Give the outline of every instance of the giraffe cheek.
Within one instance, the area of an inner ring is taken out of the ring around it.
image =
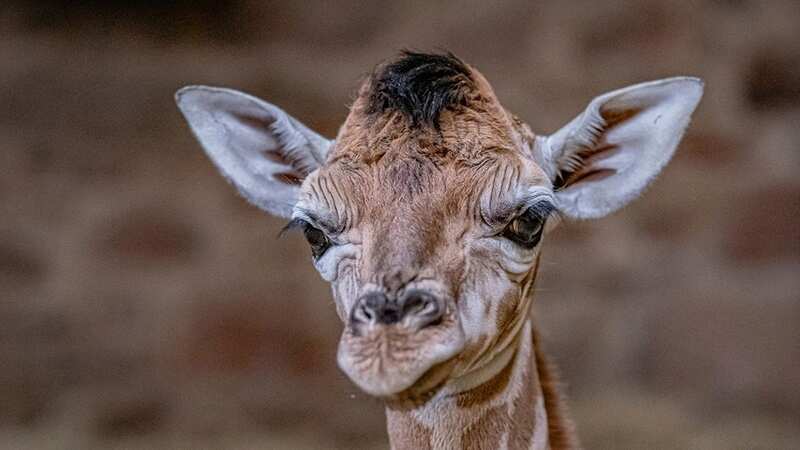
[[[333,246],[326,251],[321,257],[314,262],[315,267],[323,279],[332,283],[336,282],[343,270],[348,265],[354,265],[359,255],[357,246],[353,244],[343,244]]]
[[[342,321],[346,321],[358,296],[359,289],[355,267],[355,260],[351,259],[346,259],[339,266],[335,280],[331,284],[336,307],[337,313]]]

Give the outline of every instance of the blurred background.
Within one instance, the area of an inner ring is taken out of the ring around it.
[[[335,367],[335,348],[340,329],[327,286],[312,268],[306,243],[296,234],[276,238],[283,223],[246,204],[216,172],[191,135],[171,99],[176,88],[193,83],[231,86],[273,101],[326,136],[334,136],[361,77],[400,49],[451,50],[487,75],[501,100],[539,132],[550,133],[575,116],[594,95],[636,82],[679,74],[704,77],[707,92],[673,161],[644,197],[623,211],[602,220],[564,224],[547,244],[534,307],[546,348],[560,367],[579,434],[588,449],[800,449],[800,2],[789,0],[489,2],[364,2],[220,0],[134,1],[4,0],[0,6],[0,449],[386,449],[383,406],[360,393]]]

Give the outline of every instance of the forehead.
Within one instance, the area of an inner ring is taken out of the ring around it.
[[[430,55],[405,53],[398,60],[381,66],[364,82],[324,166],[304,184],[306,202],[335,214],[337,210],[347,210],[348,217],[358,213],[381,217],[384,211],[401,208],[418,208],[429,213],[472,214],[483,208],[509,201],[523,189],[537,186],[549,187],[547,177],[526,152],[532,136],[527,128],[504,109],[497,99],[489,84],[481,74],[451,55]]]
[[[422,155],[433,159],[458,160],[470,165],[494,155],[493,149],[506,150],[520,149],[523,138],[519,132],[520,125],[500,104],[488,82],[480,73],[451,55],[435,55],[404,53],[398,60],[382,65],[363,83],[335,143],[328,161],[347,160],[370,163],[391,152]]]
[[[531,161],[512,150],[495,147],[483,150],[480,158],[464,160],[458,157],[445,158],[397,149],[370,163],[339,160],[322,168],[304,183],[304,205],[347,227],[357,223],[394,217],[401,213],[405,216],[414,215],[425,217],[439,216],[453,218],[476,219],[518,202],[536,192],[550,190],[549,182],[543,171]]]

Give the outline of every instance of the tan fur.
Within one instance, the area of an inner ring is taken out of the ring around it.
[[[536,333],[531,331],[528,340],[521,342],[514,359],[499,373],[481,386],[440,400],[442,407],[437,408],[430,405],[411,407],[399,407],[392,403],[387,404],[388,427],[392,449],[426,448],[433,449],[457,448],[472,449],[527,449],[531,447],[537,427],[546,426],[550,449],[566,450],[579,448],[571,423],[565,415],[560,395],[556,391],[557,381],[553,378],[551,370],[540,349]],[[541,398],[544,402],[546,413],[546,423],[537,423],[535,404]],[[418,418],[432,415],[430,411],[440,415],[432,426],[425,426]],[[438,440],[434,440],[434,428],[438,428]],[[532,321],[528,318],[528,328],[532,329]],[[506,447],[500,447],[500,442],[505,442]]]
[[[390,444],[392,449],[401,450],[433,450],[432,443],[432,434],[430,430],[408,414],[396,414],[393,420],[393,424],[399,429],[404,431],[401,433],[390,434]]]
[[[478,419],[463,431],[463,436],[461,440],[461,448],[467,450],[477,449],[484,450],[494,450],[508,428],[510,419],[507,406],[503,405],[489,409],[481,414]]]
[[[456,395],[456,405],[460,408],[467,408],[486,403],[499,396],[507,389],[514,364],[509,362],[505,368],[487,382],[479,386],[465,392]]]
[[[670,158],[702,93],[702,80],[682,76],[633,86],[596,97],[580,115],[551,136],[535,136],[529,127],[502,106],[484,76],[451,54],[427,54],[405,51],[395,60],[381,65],[362,85],[336,140],[328,140],[311,131],[274,105],[230,89],[195,86],[179,90],[175,99],[210,157],[246,198],[267,211],[291,219],[288,228],[300,228],[311,245],[314,265],[325,280],[331,283],[336,310],[345,325],[336,355],[339,366],[362,391],[386,401],[388,429],[393,447],[443,449],[466,448],[517,449],[574,448],[578,445],[530,319],[533,293],[543,240],[557,223],[556,211],[573,218],[599,217],[616,210],[637,195]]]
[[[536,365],[539,375],[539,380],[544,398],[548,417],[548,430],[550,445],[553,450],[566,450],[580,447],[573,425],[567,414],[563,398],[559,390],[559,383],[554,369],[547,360],[540,346],[538,333],[534,333],[533,343],[536,359]]]
[[[357,243],[360,254],[338,276],[353,279],[348,286],[376,286],[392,294],[412,283],[434,280],[442,296],[453,300],[440,325],[417,330],[398,327],[361,331],[346,327],[340,345],[348,354],[348,368],[371,381],[393,376],[414,364],[429,345],[452,335],[459,326],[459,314],[495,318],[484,322],[485,332],[468,340],[457,356],[432,367],[409,388],[387,399],[387,421],[392,449],[500,449],[524,449],[551,444],[553,448],[574,448],[565,434],[570,431],[554,392],[554,383],[534,341],[529,315],[530,298],[538,264],[538,255],[523,273],[508,273],[497,258],[497,248],[478,243],[487,232],[484,210],[503,206],[516,185],[549,186],[548,176],[521,152],[534,138],[528,127],[503,109],[483,76],[473,69],[474,89],[466,93],[466,103],[441,112],[439,128],[411,126],[399,112],[369,113],[367,101],[370,79],[363,86],[324,166],[304,183],[305,203],[325,211],[340,230],[340,240]],[[479,377],[482,369],[508,351],[513,357],[485,381],[462,392],[449,392],[451,382]],[[343,320],[353,305],[346,303],[361,291],[348,291],[335,285],[334,295]],[[460,300],[466,294],[486,297],[481,305]],[[499,285],[485,284],[499,279]]]
[[[534,384],[538,379],[533,377],[529,374],[526,378],[521,392],[511,403],[510,407],[513,411],[510,418],[511,428],[508,443],[508,448],[530,448],[535,426],[542,424],[537,424],[535,418],[535,410],[531,404],[540,394],[539,387]],[[536,362],[534,358],[534,362],[528,370],[533,370]]]

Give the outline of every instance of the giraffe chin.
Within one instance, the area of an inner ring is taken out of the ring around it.
[[[369,395],[384,398],[391,401],[406,401],[423,402],[435,393],[455,366],[456,357],[464,348],[464,334],[456,320],[447,318],[437,326],[416,330],[395,326],[374,326],[369,329],[356,331],[349,327],[345,329],[339,344],[337,359],[340,368],[357,386]]]

